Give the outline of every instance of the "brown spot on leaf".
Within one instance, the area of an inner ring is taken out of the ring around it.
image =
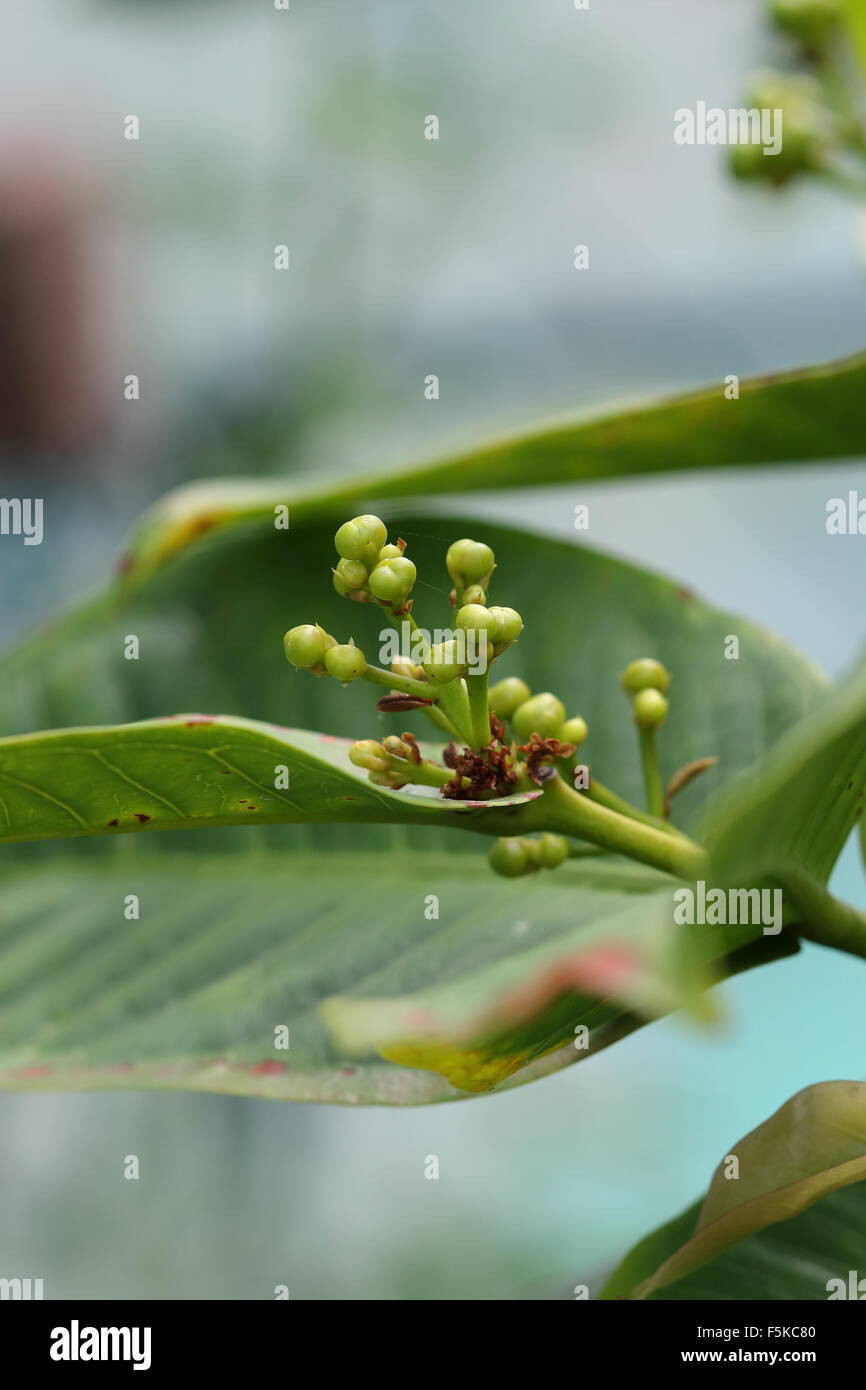
[[[150,821],[152,817],[148,814],[144,813],[133,813],[136,820],[143,824]]]

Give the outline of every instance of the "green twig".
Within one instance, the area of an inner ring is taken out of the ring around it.
[[[654,817],[663,818],[664,796],[658,760],[656,737],[657,729],[639,726],[639,743],[644,786],[648,813]]]
[[[542,796],[522,808],[521,830],[534,828],[562,833],[597,845],[608,851],[621,854],[685,879],[697,879],[705,873],[707,856],[699,845],[683,836],[674,836],[608,809],[572,789],[557,775],[545,783]]]
[[[435,704],[438,698],[438,693],[435,687],[429,683],[405,676],[368,664],[363,673],[363,678],[371,683],[381,686],[390,691],[394,691],[425,700]]]
[[[866,959],[866,914],[834,897],[807,872],[794,864],[773,872],[772,876],[780,884],[787,907],[794,909],[794,930],[801,936],[818,944],[837,949]]]
[[[490,743],[491,736],[488,697],[488,674],[486,670],[481,675],[467,675],[466,685],[472,733],[472,747],[477,750],[484,748]]]

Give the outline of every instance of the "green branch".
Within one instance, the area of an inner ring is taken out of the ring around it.
[[[549,830],[587,841],[611,852],[621,854],[684,879],[696,879],[706,873],[707,855],[699,845],[683,836],[674,837],[663,831],[610,810],[572,789],[557,775],[545,784],[542,796],[522,809],[520,829]]]

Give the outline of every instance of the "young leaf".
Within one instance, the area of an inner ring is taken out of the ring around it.
[[[866,1179],[866,1083],[839,1081],[810,1086],[786,1102],[775,1114],[735,1145],[720,1163],[703,1202],[641,1242],[612,1275],[601,1297],[644,1299],[666,1290],[669,1297],[690,1298],[685,1279],[741,1242],[781,1222],[788,1223],[820,1199]],[[821,1233],[832,1242],[834,1228],[819,1223],[814,1257],[818,1269],[823,1252]],[[747,1279],[739,1282],[739,1297],[757,1297]],[[826,1298],[826,1285],[816,1280],[812,1298]],[[760,1277],[758,1261],[744,1267]]]

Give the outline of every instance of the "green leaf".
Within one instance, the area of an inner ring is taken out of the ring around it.
[[[516,809],[537,799],[535,790],[490,802],[445,800],[441,797],[374,787],[348,760],[348,740],[226,716],[181,715],[131,724],[65,730],[0,739],[0,843],[92,835],[223,826],[335,822],[412,823],[443,825],[447,820],[474,830],[482,817],[492,825],[485,833],[508,834]]]
[[[676,1003],[662,970],[669,943],[653,914],[664,876],[613,860],[576,861],[536,879],[505,882],[468,856],[335,853],[161,854],[149,848],[101,862],[61,859],[33,873],[25,866],[0,871],[0,1088],[41,1090],[131,1088],[193,1089],[306,1101],[405,1104],[446,1100],[503,1083],[517,1072],[527,1081],[591,1055],[639,1024],[632,1007],[647,1016]],[[414,1046],[419,1054],[397,1066],[377,1055],[376,1000],[383,999],[388,1051]],[[438,1054],[432,1056],[426,1010],[435,1002]],[[573,1046],[579,1023],[589,1028],[588,1048]],[[279,1028],[288,1028],[288,1050],[274,1046]],[[755,965],[760,957],[744,953],[731,968]],[[363,1017],[364,1045],[358,1048],[358,1009]],[[437,898],[438,917],[429,914],[430,894]]]
[[[727,959],[712,933],[697,935],[695,961],[677,960],[657,919],[659,876],[633,866],[577,861],[527,880],[500,881],[490,873],[475,840],[446,830],[459,813],[431,799],[420,825],[252,824],[247,805],[242,828],[218,828],[226,777],[207,758],[210,775],[199,788],[212,827],[183,838],[115,834],[58,845],[0,845],[4,921],[40,1001],[8,1018],[7,1049],[14,1085],[177,1085],[308,1099],[413,1102],[459,1095],[431,1066],[469,1087],[508,1084],[591,1054],[645,1017],[693,1002],[694,976],[710,968],[720,975],[790,947],[766,940]],[[375,713],[375,692],[293,671],[282,657],[282,633],[313,618],[342,639],[351,636],[376,660],[382,613],[338,598],[329,585],[332,528],[300,527],[286,534],[259,527],[206,541],[129,593],[112,593],[28,642],[0,665],[0,726],[11,734],[59,725],[125,724],[188,709],[235,710],[238,717],[188,730],[189,742],[251,730],[247,771],[268,788],[293,736],[246,722],[248,717],[356,738],[426,726],[415,713],[393,721]],[[713,609],[673,583],[590,551],[496,526],[482,528],[498,557],[493,594],[523,612],[527,630],[501,663],[501,674],[522,674],[537,690],[554,689],[590,723],[585,755],[597,776],[633,802],[641,799],[640,763],[627,701],[618,688],[618,674],[635,655],[657,655],[672,672],[672,709],[660,743],[665,780],[687,761],[714,753],[720,761],[676,798],[675,819],[687,828],[697,824],[708,796],[755,761],[790,725],[827,697],[825,681],[795,652],[747,622]],[[443,556],[450,541],[477,529],[470,520],[417,517],[397,524],[419,566],[417,620],[430,628],[450,621]],[[295,785],[325,812],[339,744],[295,748]],[[297,1005],[301,1034],[287,1073],[276,1069],[268,1031],[283,1021],[279,1009],[263,1024],[264,989]],[[125,816],[142,810],[167,827],[174,813],[157,801],[150,809],[107,769]],[[78,1039],[102,985],[117,1002],[117,1033],[95,1011],[92,1035]],[[260,932],[291,944],[292,960],[255,951]],[[142,887],[142,927],[122,920],[123,898]],[[70,985],[77,930],[85,933],[79,993]],[[406,1031],[403,1011],[417,997],[432,1016]],[[358,771],[343,764],[338,776],[361,798],[370,794]],[[592,1030],[588,1055],[568,1043],[581,1021]],[[724,661],[725,636],[740,635],[740,661]],[[182,720],[160,721],[154,738],[175,739]],[[427,894],[440,896],[440,921],[423,916]],[[532,1006],[515,1018],[509,1010],[524,987]],[[614,987],[598,965],[625,964]],[[603,980],[604,999],[592,996],[587,969]],[[124,658],[129,635],[139,638],[139,660]],[[39,773],[39,786],[60,774],[53,762]],[[0,979],[16,979],[7,960],[0,954]],[[217,890],[199,899],[197,887],[213,878]],[[399,1064],[372,1057],[381,1047],[401,1059]],[[176,786],[156,788],[177,805]],[[167,850],[163,889],[158,846]]]
[[[791,869],[825,884],[846,840],[862,814],[866,792],[866,665],[814,712],[790,730],[744,778],[729,787],[710,808],[704,833],[711,849],[714,875],[721,881],[744,883],[758,877],[779,877],[783,882]]]
[[[821,1220],[797,1225],[795,1219],[821,1199],[858,1183],[856,1203],[861,1231],[866,1174],[866,1083],[839,1081],[820,1083],[798,1093],[730,1150],[717,1168],[704,1201],[641,1242],[613,1274],[601,1297],[644,1299],[663,1292],[666,1298],[713,1297],[760,1297],[749,1280],[765,1278],[767,1253],[787,1247],[790,1274],[797,1268],[792,1253],[805,1235],[811,1242],[804,1254],[820,1274],[808,1297],[826,1297],[824,1274],[832,1248],[840,1248],[834,1223]],[[689,1279],[706,1266],[699,1287],[718,1291],[697,1295]],[[773,1240],[749,1241],[780,1223]],[[833,1215],[852,1207],[851,1199],[832,1205]],[[723,1261],[726,1253],[743,1242],[738,1258]],[[833,1274],[845,1276],[848,1265],[836,1266]],[[730,1276],[736,1269],[740,1283],[733,1285]],[[736,1159],[739,1176],[733,1177],[732,1158]],[[776,1296],[797,1297],[794,1292]]]
[[[122,564],[127,581],[138,581],[207,534],[259,521],[274,526],[275,508],[289,508],[292,527],[343,514],[375,499],[533,486],[688,469],[853,457],[865,452],[862,400],[866,385],[866,353],[814,368],[742,380],[737,401],[726,400],[722,383],[682,396],[541,425],[526,433],[402,470],[331,480],[323,486],[298,490],[291,480],[217,479],[190,484],[168,494],[146,517],[130,543]],[[394,507],[378,505],[386,516]]]
[[[236,534],[195,548],[132,594],[111,594],[29,642],[0,664],[0,731],[12,734],[66,726],[123,724],[191,709],[218,711],[355,739],[413,727],[420,737],[431,730],[421,715],[377,716],[374,691],[362,681],[348,687],[289,668],[282,653],[282,636],[290,626],[315,619],[342,641],[351,636],[374,662],[391,624],[375,606],[352,604],[334,594],[328,574],[334,548],[330,528],[312,527],[285,533]],[[632,802],[642,802],[640,760],[627,700],[618,688],[619,674],[636,655],[656,655],[672,672],[671,711],[660,742],[664,781],[686,763],[713,754],[720,761],[676,798],[674,819],[686,829],[694,827],[709,796],[758,760],[779,736],[826,696],[826,683],[814,667],[782,642],[742,619],[712,608],[673,582],[591,551],[493,524],[482,529],[497,555],[494,598],[519,608],[527,624],[523,635],[494,668],[494,676],[520,674],[537,690],[552,689],[589,723],[590,736],[582,752],[596,776]],[[477,528],[468,520],[436,517],[397,521],[393,533],[406,535],[420,575],[415,614],[422,627],[447,627],[452,620],[443,554],[451,541]],[[273,843],[314,843],[309,835],[262,830]],[[740,660],[724,660],[725,637],[735,631],[740,637]],[[358,844],[344,835],[317,832],[316,845]],[[126,636],[137,635],[141,659],[126,660]],[[425,831],[411,833],[414,844],[434,845]]]

